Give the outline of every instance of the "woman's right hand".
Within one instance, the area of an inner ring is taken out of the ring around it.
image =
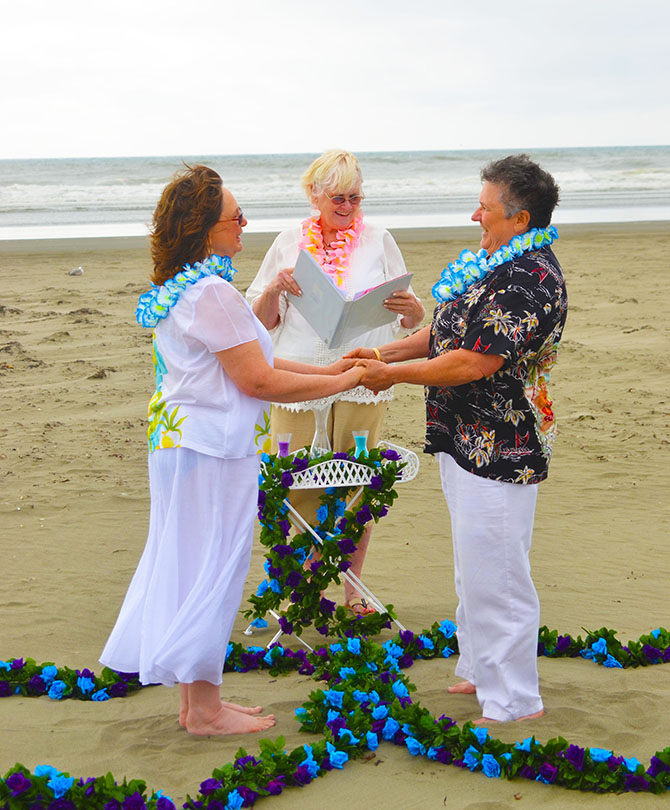
[[[278,295],[284,292],[290,293],[297,296],[301,296],[302,292],[299,286],[292,276],[293,276],[294,268],[283,268],[278,273],[272,285],[273,291]]]
[[[369,348],[362,347],[358,347],[350,351],[343,355],[343,359],[378,359],[373,349]]]

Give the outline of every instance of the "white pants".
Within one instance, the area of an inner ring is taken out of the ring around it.
[[[475,685],[483,716],[498,721],[507,721],[538,712],[542,709],[537,672],[537,644],[539,625],[539,601],[530,573],[529,555],[538,486],[493,481],[465,471],[447,454],[439,452],[438,457],[443,489],[450,513],[453,540],[456,593],[459,601],[455,617],[460,654],[455,673]]]

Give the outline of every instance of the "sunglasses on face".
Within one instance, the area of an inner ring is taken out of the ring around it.
[[[334,196],[327,195],[330,200],[336,205],[341,205],[347,201],[354,207],[360,204],[365,195],[362,194],[346,195],[332,195]]]

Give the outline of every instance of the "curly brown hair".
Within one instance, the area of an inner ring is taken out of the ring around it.
[[[151,254],[154,266],[152,281],[158,285],[175,276],[185,264],[204,260],[209,254],[208,236],[211,229],[220,219],[223,203],[222,179],[215,170],[199,164],[192,167],[187,165],[185,170],[177,174],[164,189],[154,213],[151,231]]]

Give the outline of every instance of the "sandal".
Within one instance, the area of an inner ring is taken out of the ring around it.
[[[375,608],[363,597],[355,597],[350,601],[345,603],[345,608],[350,611],[356,616],[361,615],[370,615],[376,612]]]

